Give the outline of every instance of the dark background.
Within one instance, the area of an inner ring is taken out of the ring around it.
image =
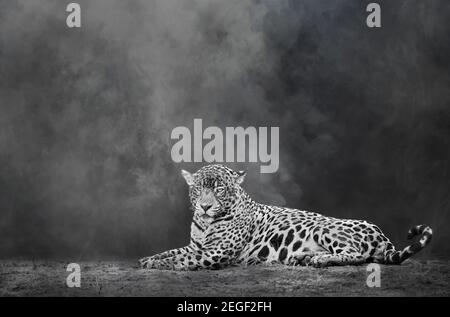
[[[172,162],[170,132],[179,124],[192,128],[193,118],[202,118],[205,126],[280,126],[280,170],[274,174],[259,174],[259,164],[229,164],[235,168],[247,168],[249,173],[244,187],[258,201],[316,211],[331,216],[364,219],[377,223],[399,248],[406,244],[406,232],[413,224],[428,223],[434,230],[433,243],[422,253],[421,257],[449,257],[450,253],[450,169],[450,1],[414,0],[378,1],[382,8],[382,29],[370,29],[365,25],[367,1],[308,0],[212,1],[173,0],[149,1],[79,1],[82,7],[82,29],[70,29],[65,25],[67,1],[32,1],[0,0],[0,257],[92,259],[110,257],[139,257],[186,244],[189,236],[190,212],[188,208],[187,187],[179,173],[181,167],[195,172],[202,164]]]

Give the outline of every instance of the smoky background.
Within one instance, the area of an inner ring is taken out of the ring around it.
[[[203,1],[199,0],[117,1],[102,0],[78,1],[82,9],[82,28],[70,29],[65,25],[67,2],[46,0],[0,0],[0,257],[92,259],[110,257],[134,258],[185,245],[189,238],[190,211],[187,188],[180,174],[181,167],[193,172],[204,164],[172,162],[170,133],[177,125],[192,128],[194,118],[203,118],[203,126],[280,126],[280,168],[276,174],[259,174],[259,164],[229,164],[232,168],[248,169],[244,189],[261,202],[310,210],[336,217],[364,219],[377,223],[398,248],[405,245],[406,233],[410,226],[426,222],[434,229],[434,241],[420,256],[448,257],[450,253],[449,213],[450,105],[450,30],[448,1],[377,1],[382,7],[382,28],[373,30],[366,26],[366,6],[371,1],[329,0],[251,0]]]

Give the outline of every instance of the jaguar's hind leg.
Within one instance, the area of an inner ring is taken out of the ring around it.
[[[316,255],[311,258],[310,263],[313,267],[323,267],[335,265],[355,265],[362,264],[366,262],[367,257],[362,255],[356,251],[345,251],[338,254],[328,253]]]

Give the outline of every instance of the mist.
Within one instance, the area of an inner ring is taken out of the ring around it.
[[[0,0],[0,257],[93,259],[109,257],[134,258],[185,245],[189,240],[190,211],[187,186],[180,174],[181,169],[195,171],[206,163],[174,163],[171,158],[171,130],[178,126],[192,127],[194,118],[201,118],[205,126],[280,127],[279,170],[272,174],[260,174],[258,163],[232,163],[227,166],[248,171],[244,187],[255,200],[265,203],[315,211],[331,216],[366,220],[377,223],[398,248],[405,245],[406,233],[410,226],[425,223],[434,228],[434,241],[421,255],[444,257],[450,256],[449,210],[450,206],[450,30],[448,1],[378,1],[382,9],[382,28],[373,30],[366,26],[366,6],[371,1],[329,0],[290,1],[286,0],[209,1],[193,0],[115,1],[103,0],[79,1],[82,9],[82,27],[70,29],[66,25],[65,3],[56,0],[18,1]]]

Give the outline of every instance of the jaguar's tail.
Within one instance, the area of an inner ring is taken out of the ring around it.
[[[414,227],[409,230],[407,238],[410,239],[418,235],[421,235],[420,240],[406,247],[402,250],[396,251],[392,244],[390,248],[385,249],[383,264],[400,264],[404,261],[424,248],[428,244],[429,244],[432,238],[432,229],[428,226],[422,224]]]

